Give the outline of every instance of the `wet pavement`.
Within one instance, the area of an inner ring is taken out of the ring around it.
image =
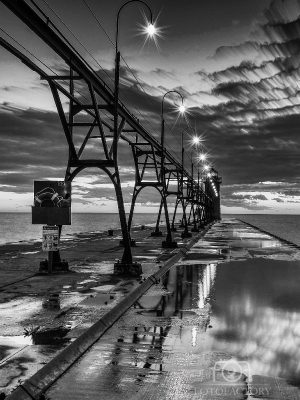
[[[228,219],[214,225],[206,235],[154,286],[104,334],[89,351],[46,392],[47,399],[204,399],[300,399],[299,385],[300,381],[300,253],[298,249],[235,220]]]
[[[236,220],[225,219],[217,223],[154,285],[58,380],[45,393],[45,399],[154,399],[285,399],[300,399],[300,296],[300,250],[293,246]],[[59,297],[37,298],[32,303],[31,322],[35,318],[36,323],[30,323],[28,315],[26,330],[33,335],[0,338],[0,381],[4,389],[15,387],[81,334],[139,284],[138,280],[123,279],[111,276],[110,265],[95,263],[78,266],[78,275],[88,268],[94,272],[76,281],[77,293],[75,297],[66,294],[74,290],[75,283],[63,286]],[[32,344],[34,340],[43,340],[43,330],[47,324],[47,313],[52,313],[51,326],[56,328],[56,344]],[[1,315],[12,319],[11,306],[13,301],[20,302],[16,309],[21,309],[22,298],[14,298],[8,303],[0,304]],[[158,269],[157,263],[146,258],[143,263],[144,279]],[[43,325],[43,329],[34,331],[38,322]],[[72,303],[66,299],[77,299]]]
[[[115,231],[113,237],[106,234],[80,234],[72,238],[68,238],[62,242],[62,256],[69,261],[70,273],[47,275],[38,273],[39,264],[45,257],[45,253],[41,251],[41,244],[32,242],[2,246],[0,252],[0,392],[7,395],[46,364],[118,303],[147,277],[157,270],[159,265],[172,256],[175,250],[161,248],[162,238],[154,238],[149,235],[154,228],[146,227],[145,229],[137,228],[132,229],[132,237],[136,239],[136,247],[132,248],[134,260],[142,263],[143,276],[136,278],[114,274],[114,263],[122,257],[123,248],[120,244],[120,231]],[[188,241],[180,238],[181,230],[173,234],[180,247],[184,247]]]

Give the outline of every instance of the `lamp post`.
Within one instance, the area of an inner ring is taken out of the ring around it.
[[[153,24],[153,19],[152,12],[148,4],[141,0],[130,0],[123,4],[119,10],[117,14],[116,23],[116,29],[115,52],[115,75],[114,106],[114,153],[117,153],[118,126],[118,111],[119,89],[119,82],[120,60],[120,53],[118,49],[119,22],[119,18],[121,10],[129,3],[138,2],[143,3],[148,9],[150,13],[150,23],[147,30],[149,35],[152,36],[155,34],[155,28]]]
[[[112,152],[115,171],[115,182],[116,180],[115,188],[121,226],[123,239],[124,251],[122,259],[120,263],[115,264],[114,268],[116,272],[124,272],[133,271],[136,273],[141,273],[141,264],[133,263],[131,249],[131,242],[128,230],[125,211],[118,165],[118,141],[122,128],[119,129],[118,120],[119,87],[120,57],[120,53],[118,49],[119,21],[120,12],[127,4],[135,2],[143,3],[148,9],[150,13],[150,23],[148,27],[148,31],[149,35],[153,35],[155,31],[153,24],[152,12],[148,4],[141,0],[130,0],[123,4],[117,13],[116,24],[115,59],[115,76],[114,99],[114,127],[113,150]]]
[[[158,217],[156,225],[155,231],[151,233],[151,236],[161,236],[162,234],[159,228],[159,222],[161,214],[162,206],[164,206],[167,229],[167,234],[166,241],[163,241],[162,244],[163,247],[177,247],[177,242],[172,242],[172,236],[167,206],[166,195],[167,190],[166,185],[165,177],[164,160],[164,128],[165,123],[164,118],[164,100],[167,95],[171,93],[175,93],[180,96],[182,101],[180,106],[179,111],[183,113],[185,109],[183,102],[183,97],[178,91],[174,90],[170,90],[164,94],[161,104],[161,118],[162,116],[161,125],[161,171],[160,176],[161,182],[163,186],[162,197]]]
[[[189,129],[190,129],[194,131],[194,133],[196,133],[195,129],[191,127],[187,127],[182,131],[181,136],[181,141],[182,163],[181,180],[182,192],[182,196],[183,198],[183,182],[184,162],[184,151],[185,153],[184,146],[184,140],[183,142],[184,132]],[[184,226],[185,229],[181,236],[183,238],[191,237],[192,236],[190,232],[188,232],[188,224],[186,216],[186,208],[184,200],[182,197],[183,214]]]
[[[203,200],[202,194],[203,188],[203,180],[202,173],[200,177],[200,170],[198,167],[198,190],[197,194],[198,204],[199,226],[197,227],[202,228],[204,224],[204,219]],[[202,169],[203,167],[204,162],[206,159],[206,154],[202,151],[199,155],[199,162],[203,163],[202,164]],[[200,205],[200,209],[199,207]]]
[[[171,93],[175,93],[179,95],[181,97],[182,103],[180,107],[179,105],[179,111],[184,114],[185,108],[183,104],[183,97],[178,91],[174,90],[171,90],[167,92],[164,95],[162,99],[161,108],[161,115],[162,119],[161,128],[161,147],[163,151],[164,145],[164,106],[164,100],[167,95]]]
[[[192,207],[191,211],[193,211],[193,221],[194,227],[190,230],[193,232],[199,232],[199,229],[197,228],[196,221],[196,215],[194,207],[194,181],[193,176],[194,178],[194,172],[193,155],[195,148],[194,150],[194,146],[192,149],[191,156],[191,170],[192,180],[191,184],[192,200]],[[195,137],[194,139],[194,143],[193,144],[197,147],[200,141],[199,137]],[[198,196],[199,190],[197,186],[196,197],[196,201],[198,204]],[[198,186],[199,184],[199,172],[198,174]]]

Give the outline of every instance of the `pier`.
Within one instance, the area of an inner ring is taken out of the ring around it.
[[[167,236],[162,242],[163,247],[176,248],[178,243],[172,239],[172,228],[167,201],[171,196],[176,204],[172,222],[174,220],[180,204],[185,228],[185,234],[188,234],[188,223],[192,222],[195,230],[220,217],[220,188],[221,180],[216,169],[207,165],[204,176],[200,178],[199,169],[197,178],[194,177],[193,159],[190,171],[183,162],[184,152],[183,142],[181,145],[182,158],[166,149],[165,134],[166,125],[164,112],[166,96],[181,97],[181,104],[178,109],[181,114],[185,111],[183,95],[177,90],[169,90],[162,96],[160,117],[161,121],[160,138],[145,128],[138,119],[120,100],[120,63],[121,55],[118,46],[120,11],[127,5],[138,1],[127,1],[117,13],[115,51],[115,73],[113,90],[105,83],[43,11],[33,1],[31,6],[24,1],[0,1],[4,5],[47,45],[53,50],[63,65],[67,65],[69,69],[68,73],[51,75],[4,38],[0,38],[0,45],[17,58],[29,68],[37,73],[43,81],[47,82],[51,91],[61,123],[62,132],[65,136],[69,151],[69,157],[66,163],[65,183],[72,182],[79,173],[87,169],[96,168],[109,178],[114,187],[120,220],[124,250],[121,260],[115,266],[116,272],[140,273],[140,265],[132,262],[130,227],[137,197],[144,188],[153,188],[159,192],[160,203],[155,234],[160,236],[159,223],[161,214],[163,209],[167,228]],[[128,144],[127,150],[128,156],[132,158],[135,168],[135,182],[128,222],[126,218],[120,173],[119,150],[121,141]],[[58,251],[53,255],[49,252],[49,271],[55,266],[60,269],[61,259]],[[51,221],[50,225],[57,225],[61,227],[65,224],[48,217],[43,221]],[[150,27],[154,28],[151,8],[144,2],[137,2],[146,5],[150,14]],[[67,99],[68,107],[64,104],[62,99]],[[187,127],[193,129],[189,123]]]
[[[298,247],[236,219],[224,219],[211,225],[190,239],[180,239],[182,227],[176,231],[179,249],[153,249],[153,241],[160,239],[151,236],[151,230],[135,228],[134,233],[138,238],[133,260],[142,263],[144,273],[139,279],[114,274],[113,266],[117,252],[118,237],[91,235],[67,244],[65,250],[72,261],[71,274],[53,275],[46,280],[37,274],[19,280],[18,271],[11,271],[11,278],[1,290],[3,321],[1,338],[4,349],[1,364],[1,391],[7,393],[23,382],[7,399],[39,399],[42,394],[48,399],[83,398],[117,398],[132,399],[183,398],[187,399],[206,398],[240,399],[260,393],[260,398],[299,399],[297,371],[298,359],[297,328],[300,316],[298,309],[298,286],[300,279],[300,252]],[[42,255],[18,254],[14,248],[14,259],[30,266],[32,259]],[[24,328],[28,331],[27,343],[17,343],[24,333]],[[7,330],[15,335],[15,343],[13,337],[4,339]]]
[[[21,211],[32,189],[32,205],[27,201],[26,210],[31,209],[32,224],[41,225],[42,241],[12,241],[0,247],[0,400],[121,400],[210,400],[261,399],[300,400],[300,299],[300,246],[237,218],[222,217],[221,210],[233,212],[299,213],[298,139],[299,113],[299,56],[300,4],[291,0],[265,1],[241,4],[221,1],[178,5],[171,1],[166,8],[179,23],[181,32],[173,31],[167,54],[152,57],[150,41],[160,48],[157,38],[164,36],[164,27],[159,27],[160,12],[143,0],[131,0],[123,2],[72,1],[0,0],[2,15],[0,45],[2,51],[12,63],[2,60],[1,112],[2,152],[0,173],[3,210]],[[85,212],[118,213],[118,228],[92,228],[84,215],[85,231],[66,238],[64,232],[79,204]],[[155,223],[134,225],[134,213],[155,209]],[[139,34],[144,40],[138,50],[131,25],[138,15]],[[8,216],[8,225],[27,230]],[[284,226],[293,235],[290,222]]]

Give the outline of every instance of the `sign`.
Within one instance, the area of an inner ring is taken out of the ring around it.
[[[60,225],[71,225],[71,182],[59,181],[34,181],[34,206],[32,206],[32,223],[35,224]]]
[[[59,248],[59,227],[57,226],[43,226],[42,241],[42,250],[45,251],[57,251]]]

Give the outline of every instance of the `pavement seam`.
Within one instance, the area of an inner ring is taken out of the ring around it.
[[[0,286],[0,290],[1,289],[8,286],[21,282],[36,276],[36,272],[35,274],[31,275],[30,276],[17,281],[12,282],[2,286]]]

